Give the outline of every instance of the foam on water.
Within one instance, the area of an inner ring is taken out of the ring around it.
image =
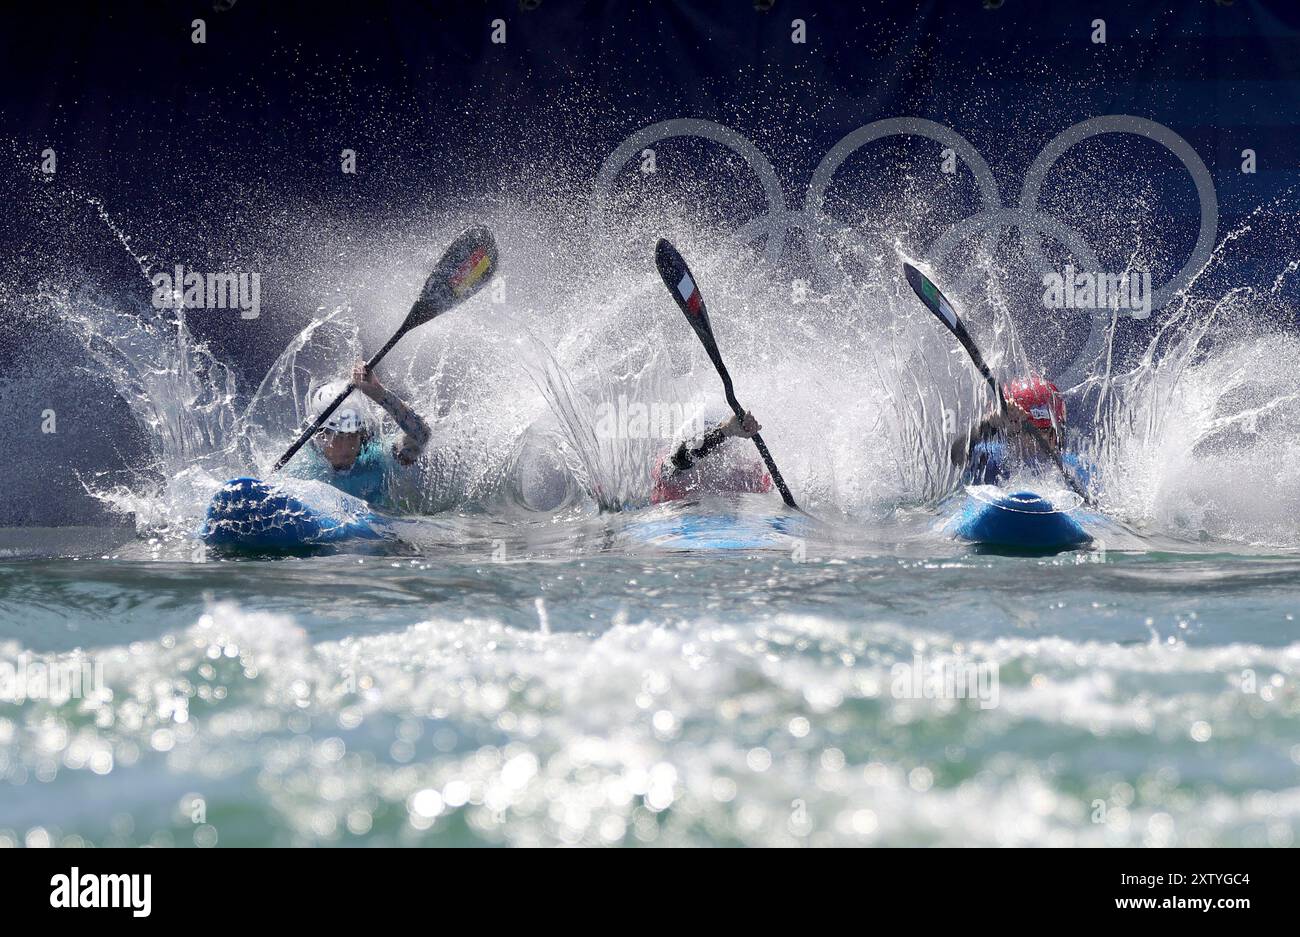
[[[505,626],[489,617],[428,618],[395,630],[323,639],[298,626],[291,615],[250,611],[220,601],[181,631],[90,653],[105,666],[106,684],[90,700],[30,703],[0,722],[0,771],[15,792],[0,819],[0,837],[31,837],[23,822],[43,817],[43,835],[102,843],[333,843],[363,838],[389,843],[623,843],[1106,845],[1291,844],[1300,826],[1299,750],[1292,736],[1300,644],[1195,646],[1160,639],[1128,645],[1055,636],[960,640],[948,633],[874,618],[854,622],[824,615],[779,613],[744,622],[706,617],[669,623],[618,617],[590,631],[555,633]],[[992,706],[975,699],[902,698],[900,676],[922,659],[924,670],[981,662],[1001,671]],[[74,809],[74,795],[89,774],[113,785],[129,825]],[[1243,693],[1242,672],[1255,673],[1262,690]],[[205,823],[191,820],[195,796],[202,800]],[[136,777],[155,779],[129,794]],[[82,655],[39,655],[48,662]]]

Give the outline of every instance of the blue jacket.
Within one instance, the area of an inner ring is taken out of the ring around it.
[[[979,441],[971,447],[966,469],[962,479],[964,484],[979,485],[998,485],[1007,480],[1021,467],[1008,455],[1005,441],[998,439]],[[1085,490],[1091,489],[1095,467],[1083,461],[1074,453],[1062,452],[1062,462]],[[1040,453],[1030,466],[1051,465],[1050,460]]]

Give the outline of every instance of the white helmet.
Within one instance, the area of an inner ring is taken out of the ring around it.
[[[322,425],[321,429],[342,433],[363,432],[369,434],[373,433],[375,420],[370,407],[359,392],[355,392],[347,397]],[[321,385],[309,392],[307,406],[309,421],[314,422],[326,409],[348,386],[344,380],[334,380]]]

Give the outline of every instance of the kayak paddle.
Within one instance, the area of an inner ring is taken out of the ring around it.
[[[486,227],[476,226],[466,230],[449,246],[426,281],[422,290],[403,323],[382,348],[366,364],[367,371],[372,370],[405,334],[450,310],[482,288],[496,271],[498,264],[498,251],[493,235]],[[356,387],[350,382],[346,387],[276,462],[270,473],[281,469],[317,431]]]
[[[934,283],[911,264],[905,261],[903,265],[907,281],[923,304],[946,326],[967,352],[976,368],[994,390],[1000,412],[1006,414],[1008,407],[1001,387],[986,363],[981,352],[951,304]],[[1033,424],[1025,423],[1025,427],[1043,450],[1051,458],[1071,489],[1091,506],[1095,503],[1064,464],[1059,452]]]
[[[685,261],[671,243],[661,238],[657,243],[655,255],[657,268],[663,280],[700,340],[723,382],[725,396],[728,404],[736,415],[743,420],[745,411],[735,397],[731,378],[723,361],[711,328],[703,298]],[[760,435],[755,433],[752,439],[764,461],[771,476],[787,506],[800,511]]]

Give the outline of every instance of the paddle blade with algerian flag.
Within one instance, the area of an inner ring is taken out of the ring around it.
[[[1002,394],[1000,386],[986,363],[980,350],[971,337],[953,306],[934,283],[912,264],[904,262],[903,266],[907,281],[923,304],[931,311],[958,340],[968,353],[977,369],[990,385],[1002,408]]]
[[[952,306],[934,283],[910,263],[904,262],[905,276],[916,294],[929,309],[947,325],[949,329],[955,333],[964,328]]]

